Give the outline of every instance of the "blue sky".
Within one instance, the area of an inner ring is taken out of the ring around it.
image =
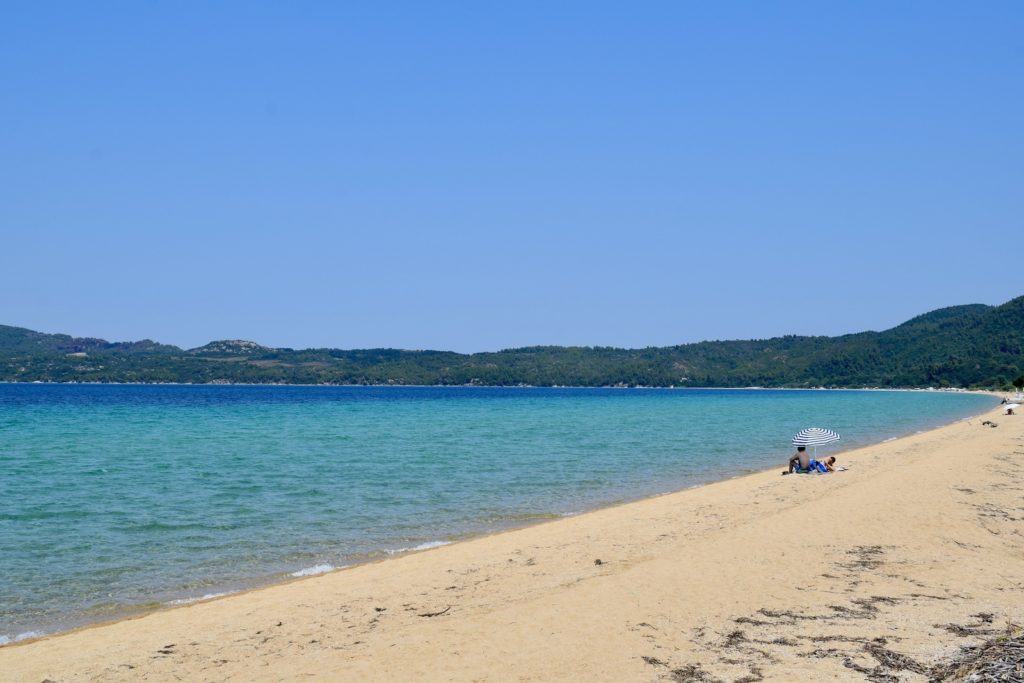
[[[191,348],[218,338],[246,338],[277,347],[392,347],[480,351],[536,344],[642,346],[787,334],[835,334],[887,328],[931,309],[961,303],[998,304],[1024,293],[1019,260],[1024,229],[1024,4],[1017,2],[397,3],[5,2],[0,33],[0,324],[118,340],[150,338]]]

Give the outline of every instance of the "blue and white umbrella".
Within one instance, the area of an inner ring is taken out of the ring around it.
[[[792,444],[795,446],[816,446],[840,440],[841,437],[835,432],[831,430],[815,427],[802,430],[793,437]]]
[[[831,430],[815,427],[802,430],[793,437],[792,444],[795,446],[813,446],[816,458],[816,446],[825,444],[840,440],[841,437],[835,432]]]

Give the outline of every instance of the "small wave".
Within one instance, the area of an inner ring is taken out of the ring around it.
[[[190,604],[203,601],[221,597],[231,594],[238,591],[229,591],[225,592],[211,593],[196,597],[173,600],[166,603],[168,605],[174,606]]]
[[[9,644],[33,638],[42,637],[46,633],[39,631],[28,631],[12,636],[0,635],[0,646]]]
[[[530,512],[526,513],[504,514],[491,516],[487,521],[504,522],[525,522],[556,519],[563,517],[563,514],[551,512]]]
[[[425,550],[448,545],[452,542],[448,541],[431,541],[416,546],[389,550],[384,551],[392,555],[407,552],[411,552]]]
[[[314,576],[332,571],[337,568],[330,564],[319,564],[314,566],[301,569],[297,571],[290,573],[290,576],[299,577]]]
[[[134,533],[143,533],[147,532],[201,530],[206,530],[212,528],[206,524],[197,522],[177,523],[158,521],[152,521],[148,522],[131,522],[117,526],[116,530]]]

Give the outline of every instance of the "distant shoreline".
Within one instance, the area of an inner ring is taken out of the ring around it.
[[[73,385],[96,386],[177,386],[200,387],[234,386],[253,387],[296,387],[381,388],[469,388],[492,389],[559,389],[674,390],[731,391],[744,390],[795,391],[900,391],[989,394],[1001,395],[1009,392],[989,389],[973,389],[950,387],[939,388],[931,387],[802,387],[739,386],[735,387],[709,386],[630,386],[608,385],[597,386],[583,385],[522,385],[450,384],[328,384],[215,382],[201,383],[177,382],[87,382],[77,381],[57,382],[0,380],[0,385],[43,385],[66,386]]]

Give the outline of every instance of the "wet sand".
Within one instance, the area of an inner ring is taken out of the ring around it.
[[[1024,620],[1024,416],[1005,416],[997,409],[985,417],[838,455],[848,471],[825,475],[780,476],[787,454],[781,452],[779,468],[701,487],[240,594],[0,648],[0,679],[20,681],[147,680],[274,680],[633,681],[884,680],[926,681],[928,669]]]

